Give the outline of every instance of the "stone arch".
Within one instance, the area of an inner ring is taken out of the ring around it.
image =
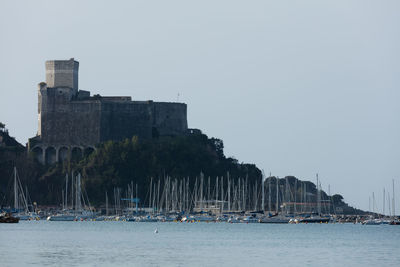
[[[42,165],[44,163],[43,160],[43,149],[41,147],[37,146],[33,148],[32,151],[34,155],[34,158],[39,161]]]
[[[56,156],[57,152],[56,154],[56,149],[54,147],[50,146],[51,147],[47,147],[45,151],[45,164],[52,164],[56,163],[57,156],[56,158]]]
[[[58,151],[58,162],[62,162],[68,159],[69,149],[67,147],[63,146],[64,147],[60,147]]]
[[[81,147],[73,147],[71,151],[71,160],[74,161],[80,161],[83,157],[83,152]]]
[[[84,156],[86,157],[93,153],[95,150],[95,148],[91,147],[86,147],[84,150]]]

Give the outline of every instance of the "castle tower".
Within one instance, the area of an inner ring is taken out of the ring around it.
[[[47,87],[53,88],[60,87],[68,87],[73,89],[75,94],[78,90],[78,78],[79,62],[75,61],[73,57],[69,60],[56,60],[46,61],[46,81]]]

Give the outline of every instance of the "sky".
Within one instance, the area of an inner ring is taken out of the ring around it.
[[[392,178],[395,182],[396,213],[400,213],[400,32],[399,1],[340,0],[330,1],[311,0],[295,1],[238,1],[232,0],[170,1],[50,1],[37,0],[33,1],[2,1],[0,11],[0,119],[18,141],[24,143],[37,132],[37,84],[45,79],[45,60],[74,58],[80,62],[79,87],[94,94],[131,96],[135,100],[180,101],[188,103],[188,123],[190,128],[199,128],[209,136],[223,139],[225,147],[225,154],[246,163],[254,163],[266,173],[281,177],[288,175],[315,182],[318,172],[323,190],[341,194],[349,204],[362,209],[369,209],[369,199],[374,191],[378,211],[382,209],[383,187],[392,194]]]

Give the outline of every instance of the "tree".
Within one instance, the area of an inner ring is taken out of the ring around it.
[[[337,205],[342,203],[343,202],[343,198],[340,194],[336,194],[332,196],[332,198],[333,204]]]

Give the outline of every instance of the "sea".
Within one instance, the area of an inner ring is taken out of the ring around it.
[[[16,224],[0,224],[0,266],[205,266],[400,266],[400,226],[379,225],[341,224],[251,224],[209,223],[202,222],[190,223],[162,222],[155,223],[111,221],[101,222],[91,221],[69,222],[34,221],[22,221]]]

